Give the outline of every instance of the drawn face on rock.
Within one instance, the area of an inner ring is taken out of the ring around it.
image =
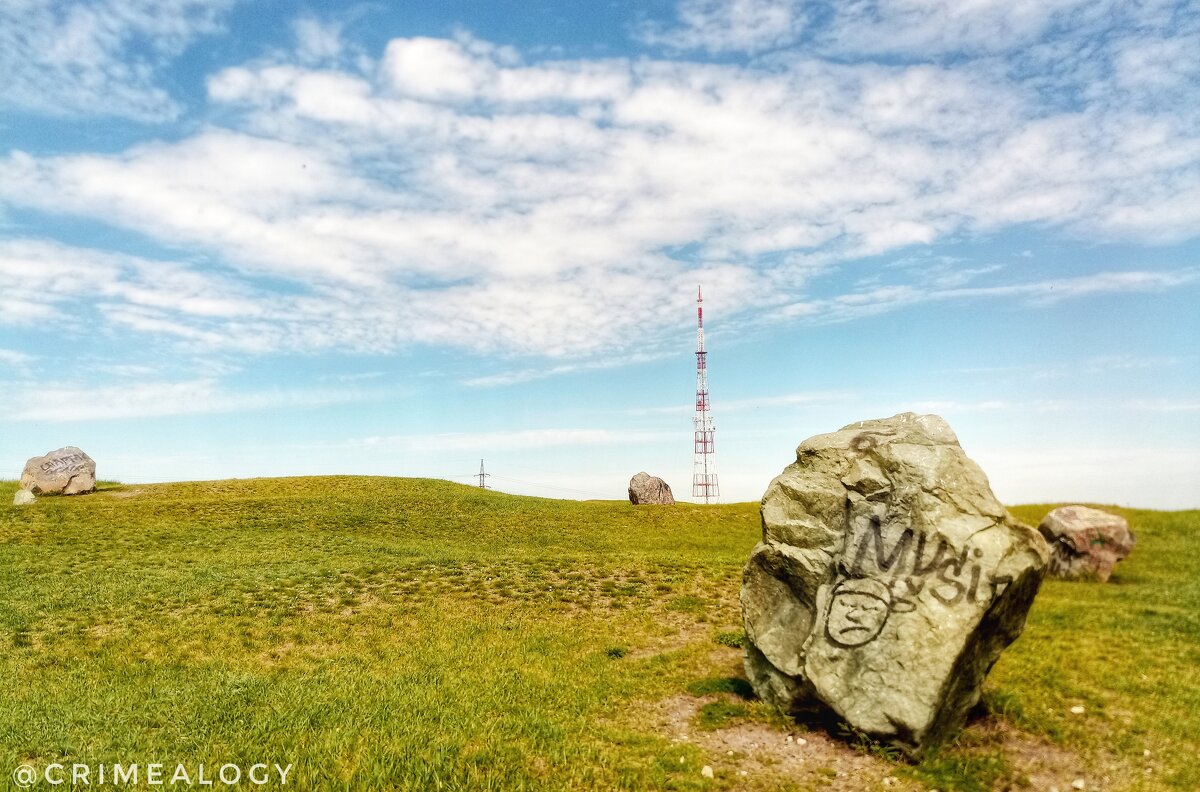
[[[830,641],[840,647],[851,648],[863,645],[875,639],[883,629],[891,609],[891,593],[885,585],[872,579],[847,579],[838,584],[834,590],[826,620],[826,633]]]

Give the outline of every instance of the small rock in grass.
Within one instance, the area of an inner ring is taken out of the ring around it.
[[[1070,713],[1078,715],[1085,713],[1085,707],[1081,705],[1077,705],[1070,708]]]
[[[794,740],[792,736],[788,735],[785,740],[787,744],[792,744]]]
[[[13,505],[16,506],[20,506],[33,504],[36,499],[32,492],[27,489],[20,489],[14,494]]]
[[[1151,751],[1148,749],[1144,749],[1143,754],[1143,756],[1147,758],[1151,756]]]
[[[734,755],[734,751],[732,750],[727,751],[727,753],[728,756],[732,756]]]
[[[714,778],[714,772],[711,766],[706,765],[702,768],[701,773],[702,777],[709,779]]]
[[[1082,779],[1075,779],[1072,783],[1072,788],[1076,790],[1084,790],[1086,787],[1086,782]]]
[[[739,771],[739,775],[744,777],[748,775],[747,771],[743,770],[741,771]]]
[[[797,738],[796,742],[797,744],[802,746],[807,744],[807,740],[803,738]]]
[[[679,759],[679,763],[682,764],[684,764],[686,760],[686,758],[682,756]]]
[[[635,475],[630,481],[628,489],[629,502],[634,505],[673,505],[675,501],[670,487],[660,478],[652,476],[643,471]]]
[[[893,776],[888,776],[883,779],[883,785],[889,787],[894,785],[898,783],[898,779]]]

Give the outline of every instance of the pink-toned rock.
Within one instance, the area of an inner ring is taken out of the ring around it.
[[[20,481],[20,487],[31,492],[35,495],[65,495],[86,494],[94,491],[96,487],[96,462],[78,447],[64,447],[42,456],[29,459],[24,468]]]
[[[652,476],[645,472],[639,472],[630,481],[628,492],[630,503],[636,505],[673,505],[675,501],[670,487],[660,478]]]
[[[1073,505],[1052,510],[1041,523],[1038,529],[1051,546],[1052,553],[1048,572],[1055,577],[1071,579],[1088,578],[1104,582],[1109,579],[1117,562],[1128,556],[1134,547],[1135,539],[1125,518],[1085,506]]]

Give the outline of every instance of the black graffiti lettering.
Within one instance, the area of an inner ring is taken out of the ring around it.
[[[932,559],[926,562],[924,558],[924,549],[926,542],[926,536],[922,534],[919,540],[917,550],[913,558],[912,575],[926,577],[942,566],[947,551],[950,547],[945,538],[939,535],[937,548]]]
[[[77,472],[85,467],[84,458],[81,454],[73,454],[45,462],[40,467],[41,472],[52,473]]]
[[[950,562],[941,570],[938,577],[941,582],[937,585],[930,588],[931,591],[936,598],[947,605],[957,604],[963,597],[965,593],[965,588],[961,582],[945,574],[949,568]],[[949,594],[943,593],[946,586],[953,588],[953,593]]]
[[[961,575],[967,560],[967,551],[965,547],[958,557],[953,557],[945,560],[939,569],[938,579],[942,582],[930,589],[936,597],[945,604],[950,605],[955,604],[961,600],[966,592],[966,588],[957,578]],[[954,594],[950,595],[942,594],[946,585],[954,588]],[[948,574],[952,568],[954,573]]]
[[[993,589],[993,598],[999,598],[1012,582],[1012,576],[991,576],[990,579]]]
[[[971,580],[967,594],[967,599],[972,602],[977,601],[978,587],[981,574],[981,569],[977,564],[972,566],[971,573]]]
[[[905,554],[914,539],[914,531],[910,528],[905,529],[892,548],[890,553],[886,550],[881,521],[877,518],[871,518],[870,527],[863,535],[858,545],[854,565],[857,570],[863,570],[862,564],[867,553],[868,546],[874,538],[875,549],[874,556],[877,568],[881,571],[888,572]]]
[[[853,562],[848,569],[855,575],[868,577],[891,574],[890,586],[897,598],[904,596],[914,598],[926,591],[946,606],[965,602],[974,604],[999,597],[1011,582],[1011,577],[986,575],[981,561],[985,554],[981,548],[963,547],[960,551],[944,536],[936,532],[919,533],[910,527],[899,530],[899,526],[893,526],[891,533],[896,539],[889,544],[881,518],[872,517],[855,540]],[[984,579],[991,585],[991,597],[981,590]]]

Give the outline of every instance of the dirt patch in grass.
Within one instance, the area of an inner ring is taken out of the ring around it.
[[[839,792],[886,789],[904,792],[924,789],[916,782],[897,777],[893,763],[856,750],[822,732],[802,729],[782,730],[774,725],[755,722],[741,722],[713,730],[698,728],[698,717],[705,706],[721,701],[720,697],[678,695],[651,705],[647,714],[657,731],[676,743],[691,744],[701,749],[716,779],[733,789],[823,789]]]
[[[1106,792],[1110,790],[1127,788],[1133,780],[1130,771],[1114,757],[1105,755],[1084,758],[1069,749],[1020,730],[1001,718],[991,716],[972,722],[964,732],[961,742],[993,747],[1004,757],[1009,768],[1008,779],[1000,788],[1005,789],[1059,790],[1063,792],[1073,792],[1075,782],[1082,781],[1087,792]]]
[[[814,789],[849,792],[886,789],[901,792],[932,789],[948,790],[986,788],[1002,792],[1030,790],[1073,792],[1080,780],[1087,792],[1102,792],[1129,787],[1134,779],[1115,757],[1084,758],[1065,748],[1020,730],[1000,718],[988,717],[972,722],[955,746],[927,764],[915,765],[893,761],[853,745],[821,729],[808,729],[798,724],[789,728],[754,720],[754,715],[729,722],[708,716],[730,708],[728,696],[698,696],[680,694],[647,706],[646,723],[673,743],[698,747],[717,780],[732,789]],[[982,787],[980,775],[965,786],[958,786],[971,774],[962,772],[994,756],[1001,757],[993,782]],[[1145,773],[1156,772],[1148,757]]]
[[[630,653],[631,660],[638,660],[681,650],[690,645],[709,641],[712,628],[710,624],[698,623],[689,617],[673,614],[674,618],[663,618],[659,633],[651,638],[642,646]]]
[[[140,488],[126,489],[122,488],[107,491],[103,490],[98,490],[96,494],[107,497],[124,499],[136,497],[144,494],[146,490]]]

